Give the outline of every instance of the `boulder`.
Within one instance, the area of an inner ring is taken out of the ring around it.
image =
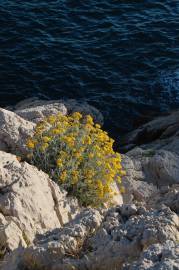
[[[147,168],[145,168],[145,171],[148,172],[153,183],[155,183],[159,186],[177,184],[179,184],[179,155],[176,154],[169,151],[163,150],[159,151],[157,151],[155,155],[151,157],[149,163],[147,164]]]
[[[65,106],[67,107],[68,113],[72,113],[77,111],[82,113],[82,114],[86,115],[90,114],[94,119],[95,122],[101,124],[99,125],[103,125],[104,121],[103,115],[102,114],[98,109],[93,106],[89,105],[87,102],[83,101],[81,101],[73,99],[69,99],[64,101]]]
[[[13,112],[0,108],[0,150],[2,150],[8,152],[23,154],[27,153],[26,152],[26,148],[25,144],[28,137],[33,134],[33,130],[35,125],[31,122],[25,120]]]
[[[123,168],[126,172],[126,176],[123,177],[122,182],[125,189],[125,191],[123,195],[123,199],[124,203],[141,202],[147,202],[149,198],[155,195],[158,191],[157,187],[151,182],[147,179],[146,175],[143,169],[143,163],[145,163],[149,162],[149,159],[143,156],[143,159],[140,151],[140,156],[138,152],[134,155],[130,154],[122,155],[122,164]],[[139,148],[137,149],[140,150]]]
[[[79,208],[76,200],[66,196],[66,192],[60,189],[58,185],[57,185],[49,179],[48,175],[25,162],[19,162],[15,155],[14,155],[0,151],[0,214],[1,212],[0,221],[1,230],[0,233],[0,243],[4,243],[3,245],[7,250],[11,250],[32,243],[36,235],[53,229],[62,227],[66,223],[73,219],[78,212]]]
[[[19,115],[24,118],[28,120],[36,123],[41,120],[46,116],[60,112],[65,115],[70,114],[74,112],[80,112],[85,115],[89,114],[94,117],[95,122],[96,122],[102,125],[104,120],[102,115],[99,110],[94,107],[90,105],[86,102],[73,99],[61,100],[49,100],[51,101],[36,99],[38,98],[31,98],[20,102],[13,107],[9,107],[8,109],[12,110]]]
[[[137,212],[137,208],[135,204],[124,204],[119,208],[120,210],[120,212],[122,216],[129,217],[136,214]]]
[[[179,153],[179,110],[175,111],[170,113],[170,114],[155,118],[155,119],[145,124],[133,131],[126,135],[125,136],[121,142],[121,147],[124,151],[128,151],[138,146],[143,149],[163,150],[167,150],[175,153]]]
[[[151,208],[156,208],[161,209],[163,205],[167,206],[168,207],[174,212],[179,215],[179,185],[172,185],[171,187],[167,186],[163,186],[159,193],[154,196],[147,202],[148,206],[153,207]]]
[[[179,183],[179,155],[173,152],[162,150],[155,151],[150,149],[144,149],[137,147],[132,150],[128,152],[124,158],[123,165],[127,172],[128,170],[128,179],[130,177],[134,180],[139,180],[144,181],[147,183],[151,183],[158,187],[175,184]]]
[[[16,110],[15,113],[27,120],[32,122],[37,123],[43,120],[43,118],[44,118],[50,115],[56,114],[60,112],[64,115],[68,114],[67,113],[67,110],[64,104],[59,102],[55,102],[53,103],[40,105],[22,109]]]

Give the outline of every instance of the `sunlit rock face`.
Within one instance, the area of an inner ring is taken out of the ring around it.
[[[159,118],[141,128],[149,139],[148,143],[141,140],[141,144],[139,145],[141,133],[135,130],[130,142],[127,138],[131,150],[122,155],[122,165],[126,173],[123,182],[125,191],[122,196],[117,185],[113,187],[116,192],[113,207],[107,205],[105,209],[80,208],[76,199],[67,196],[66,192],[50,179],[48,175],[20,159],[16,155],[26,155],[26,149],[25,142],[28,136],[32,134],[36,122],[49,114],[60,112],[64,114],[70,112],[70,108],[62,103],[50,103],[44,104],[36,102],[26,107],[22,102],[14,112],[0,108],[0,249],[1,259],[0,266],[2,270],[37,269],[59,270],[86,269],[114,270],[118,269],[125,270],[154,270],[163,269],[170,270],[178,267],[179,261],[179,207],[179,153],[177,146],[177,135],[179,130],[177,124],[177,112],[165,117]],[[150,138],[151,130],[158,130],[164,132],[156,136]],[[72,102],[71,112],[78,107]],[[96,119],[101,119],[98,113]]]
[[[8,250],[13,250],[21,246],[26,246],[31,243],[32,243],[37,234],[41,234],[52,229],[61,227],[72,219],[79,211],[78,205],[76,200],[66,196],[66,192],[60,189],[58,185],[53,182],[49,179],[48,175],[27,163],[18,161],[16,156],[11,154],[0,151],[0,210],[1,216],[0,220],[1,228],[0,232],[1,240],[1,246],[4,246]]]
[[[8,152],[15,153],[25,154],[26,152],[26,148],[25,143],[27,139],[27,137],[33,134],[33,129],[35,126],[35,124],[22,118],[13,112],[0,108],[0,150],[3,150]]]

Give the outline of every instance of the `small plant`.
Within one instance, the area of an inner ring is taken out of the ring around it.
[[[121,166],[121,158],[120,154],[113,151],[113,146],[114,140],[110,138],[106,132],[102,130],[99,124],[94,124],[93,119],[90,115],[84,116],[78,112],[76,112],[69,116],[65,116],[60,113],[46,118],[41,122],[37,124],[33,137],[28,139],[27,144],[29,151],[28,159],[33,164],[44,171],[48,173],[51,178],[61,186],[68,191],[69,194],[77,197],[80,203],[84,206],[99,206],[111,200],[113,193],[111,186],[114,181],[121,183],[121,176],[125,174]]]

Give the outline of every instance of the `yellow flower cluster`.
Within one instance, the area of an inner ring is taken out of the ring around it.
[[[28,139],[27,144],[29,151],[28,157],[29,157],[32,163],[49,174],[52,179],[57,182],[71,194],[77,197],[81,205],[88,206],[99,206],[111,201],[113,194],[111,186],[115,180],[121,185],[121,177],[126,173],[122,170],[121,161],[121,156],[113,150],[113,146],[114,140],[110,138],[106,132],[102,130],[100,124],[94,124],[93,118],[89,115],[85,116],[78,112],[76,112],[71,115],[65,116],[60,113],[56,115],[52,115],[46,118],[41,122],[36,125],[34,136]]]

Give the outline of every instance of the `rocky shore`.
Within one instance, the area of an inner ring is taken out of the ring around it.
[[[123,166],[127,173],[123,180],[125,191],[123,195],[119,194],[114,207],[106,209],[80,208],[76,199],[69,196],[43,172],[23,160],[27,150],[25,144],[27,137],[32,134],[35,124],[45,116],[61,112],[65,114],[78,111],[92,115],[98,123],[103,124],[103,118],[100,112],[87,104],[82,104],[74,100],[65,101],[42,101],[33,99],[22,102],[13,107],[4,109],[0,108],[0,269],[5,270],[114,270],[179,270],[179,111],[172,112],[166,116],[159,117],[128,134],[122,141],[123,154],[122,159]]]

